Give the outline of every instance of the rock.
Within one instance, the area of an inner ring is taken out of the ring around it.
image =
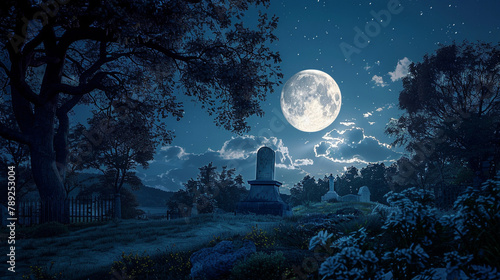
[[[192,266],[190,275],[192,279],[202,279],[211,280],[220,279],[228,275],[237,261],[243,259],[256,252],[256,247],[254,243],[250,241],[246,241],[240,249],[235,249],[232,241],[222,241],[212,248],[205,248],[193,253],[190,259]]]

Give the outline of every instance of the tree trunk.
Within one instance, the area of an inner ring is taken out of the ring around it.
[[[55,221],[65,223],[69,223],[69,205],[65,201],[65,192],[63,182],[56,163],[56,156],[53,144],[54,136],[54,107],[47,105],[37,107],[35,113],[35,122],[33,132],[32,142],[30,145],[31,163],[33,178],[38,189],[42,202],[41,222]]]
[[[115,211],[114,214],[114,218],[120,219],[122,218],[121,211],[121,197],[120,193],[115,193],[114,199],[115,203],[115,208],[114,206]]]

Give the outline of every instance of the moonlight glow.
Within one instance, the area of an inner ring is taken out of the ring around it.
[[[316,132],[322,130],[330,125],[337,117],[339,113],[341,105],[341,93],[337,84],[333,78],[324,72],[317,70],[303,70],[291,77],[285,84],[282,90],[280,103],[282,111],[285,117],[291,125],[300,130],[306,132]]]

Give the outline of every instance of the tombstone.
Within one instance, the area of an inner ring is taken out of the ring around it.
[[[330,174],[329,179],[329,191],[324,195],[321,198],[322,201],[328,201],[332,199],[339,200],[339,195],[336,193],[334,183],[334,178],[332,174]]]
[[[347,194],[349,195],[346,195],[342,197],[341,196],[341,201],[346,202],[359,202],[360,197],[357,195],[351,194]]]
[[[360,203],[361,202],[370,202],[370,192],[368,187],[367,186],[363,186],[359,189],[358,194]]]
[[[260,215],[267,215],[265,214],[284,216],[291,216],[292,212],[290,207],[288,204],[284,203],[280,196],[279,189],[282,183],[274,180],[275,158],[275,153],[271,148],[263,147],[257,151],[256,176],[256,180],[248,181],[250,185],[250,191],[247,197],[238,203],[237,212],[245,214],[252,213]]]

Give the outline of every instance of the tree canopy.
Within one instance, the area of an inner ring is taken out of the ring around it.
[[[451,163],[459,163],[473,171],[483,180],[493,177],[500,160],[500,44],[463,42],[465,43],[440,47],[434,54],[425,55],[422,62],[412,63],[409,68],[409,75],[403,78],[403,89],[399,96],[399,107],[406,112],[398,119],[392,119],[386,128],[386,133],[396,138],[393,144],[404,146],[415,155],[411,160],[412,170],[416,172],[420,168],[425,171],[432,170],[443,173],[443,168]]]
[[[63,183],[68,159],[69,114],[77,104],[93,104],[101,109],[121,103],[141,103],[152,107],[157,124],[163,132],[167,129],[161,119],[170,116],[180,119],[183,115],[183,108],[177,94],[184,94],[207,110],[214,118],[215,124],[231,131],[241,133],[250,130],[246,120],[251,115],[263,116],[260,104],[279,82],[282,76],[278,64],[280,60],[279,54],[270,50],[269,45],[277,39],[273,33],[277,25],[278,18],[259,11],[254,22],[243,20],[254,6],[268,8],[269,1],[256,0],[204,1],[85,0],[59,1],[4,0],[0,4],[0,72],[0,84],[4,85],[1,100],[15,117],[15,127],[0,122],[0,136],[29,146],[34,180],[43,199],[64,197]]]

